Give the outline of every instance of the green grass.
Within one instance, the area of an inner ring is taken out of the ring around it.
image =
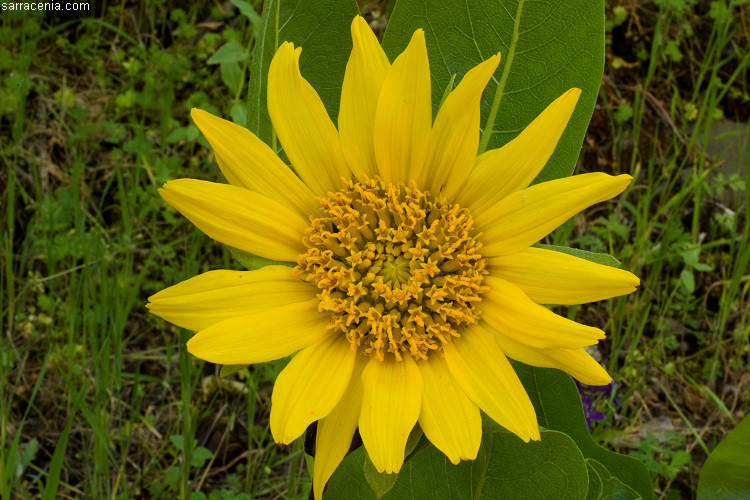
[[[248,60],[257,19],[211,5],[184,10],[169,2],[152,0],[136,4],[114,3],[88,17],[51,18],[3,13],[0,38],[0,89],[0,183],[2,187],[0,398],[0,498],[245,498],[236,492],[252,492],[251,498],[307,498],[310,485],[300,440],[288,448],[273,444],[268,427],[271,386],[283,363],[256,366],[220,380],[215,366],[193,359],[184,348],[189,334],[147,314],[144,305],[150,294],[205,270],[240,267],[223,248],[200,233],[159,198],[155,190],[169,178],[221,179],[206,143],[188,117],[193,105],[243,122]],[[727,170],[747,171],[747,150],[739,165],[722,164],[722,155],[711,152],[714,125],[723,116],[742,125],[734,137],[749,136],[747,5],[734,2],[659,1],[610,3],[608,63],[598,105],[578,170],[629,173],[636,178],[627,194],[576,217],[553,234],[547,242],[612,253],[643,280],[636,295],[572,308],[566,313],[609,332],[600,354],[619,385],[620,406],[612,397],[598,402],[610,418],[593,429],[597,437],[624,452],[634,453],[650,466],[658,494],[694,495],[698,471],[707,453],[735,424],[750,401],[748,337],[750,333],[750,180]]]
[[[3,281],[3,343],[0,377],[2,403],[0,493],[3,499],[20,497],[161,498],[187,497],[202,484],[205,491],[223,488],[261,492],[266,498],[301,495],[310,482],[299,470],[299,452],[290,458],[286,449],[272,445],[268,431],[268,390],[278,368],[251,370],[240,384],[247,395],[240,399],[223,388],[210,389],[216,370],[188,355],[184,346],[189,335],[145,313],[146,297],[162,288],[214,267],[237,267],[226,252],[191,227],[159,198],[155,189],[168,179],[186,176],[218,179],[218,173],[187,114],[192,105],[230,114],[244,87],[228,88],[219,66],[206,64],[212,53],[228,42],[252,43],[253,25],[247,19],[218,9],[186,12],[160,2],[144,3],[135,20],[123,8],[115,6],[99,17],[66,21],[3,14],[2,44],[14,49],[3,54],[2,64],[16,75],[1,89],[7,105],[2,111],[3,136],[13,136],[3,147]],[[215,31],[196,26],[210,18],[223,22]],[[248,63],[239,61],[240,77]]]
[[[600,426],[604,438],[624,451],[629,448],[650,467],[658,493],[678,492],[693,495],[699,467],[709,450],[744,414],[742,409],[750,399],[750,390],[744,377],[748,374],[750,221],[750,179],[744,174],[750,161],[746,151],[731,164],[722,165],[724,158],[709,153],[715,123],[725,118],[737,122],[737,136],[748,138],[748,36],[746,23],[732,22],[746,17],[746,6],[721,2],[670,2],[638,5],[644,9],[630,10],[622,25],[612,28],[608,64],[599,101],[611,127],[591,134],[603,140],[606,148],[597,147],[597,171],[602,166],[637,178],[627,193],[605,208],[590,209],[585,231],[577,231],[584,219],[569,224],[552,237],[556,242],[614,254],[643,281],[638,293],[614,300],[601,309],[611,341],[605,359],[613,376],[620,381],[621,421]],[[693,461],[673,460],[685,449],[693,452]],[[640,40],[633,45],[623,46],[623,40]],[[663,425],[648,427],[661,416]],[[729,169],[738,172],[731,176],[719,171]],[[616,15],[613,9],[607,17],[614,22]]]

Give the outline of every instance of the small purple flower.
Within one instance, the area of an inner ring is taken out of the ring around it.
[[[603,421],[606,417],[606,413],[593,410],[593,401],[592,396],[603,393],[606,391],[610,391],[610,396],[614,396],[612,401],[616,407],[620,407],[621,397],[614,395],[618,384],[614,379],[610,384],[602,386],[587,386],[581,383],[577,380],[573,379],[578,389],[581,399],[587,425],[590,431],[592,425],[592,421]],[[615,411],[614,416],[615,420],[619,420],[619,416]]]

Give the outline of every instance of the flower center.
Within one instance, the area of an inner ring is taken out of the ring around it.
[[[304,239],[307,251],[298,257],[294,273],[319,287],[320,312],[331,312],[331,327],[345,334],[353,347],[382,361],[389,352],[399,361],[405,352],[418,359],[427,359],[429,352],[438,350],[454,336],[460,336],[462,329],[480,319],[476,306],[487,287],[481,286],[487,261],[478,253],[482,245],[473,233],[473,221],[468,209],[447,203],[442,196],[418,190],[413,182],[408,186],[387,184],[376,178],[360,182],[346,181],[342,190],[318,199],[325,215],[312,219]]]

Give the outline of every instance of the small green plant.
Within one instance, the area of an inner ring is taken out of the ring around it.
[[[638,442],[638,451],[634,451],[630,452],[630,456],[634,457],[643,462],[649,470],[655,476],[662,476],[668,479],[673,479],[679,472],[687,470],[687,467],[691,460],[691,455],[683,449],[685,441],[685,437],[673,431],[665,431],[662,441],[649,432],[646,439]]]
[[[197,445],[197,440],[194,439],[190,448],[190,464],[187,468],[177,464],[169,466],[165,473],[163,482],[156,482],[151,485],[148,492],[155,498],[172,498],[174,494],[180,491],[180,480],[183,473],[195,469],[199,470],[210,460],[213,458],[213,453],[205,447]],[[184,449],[184,440],[182,435],[171,435],[170,441],[174,447],[170,450],[172,454],[181,461],[185,460]],[[196,493],[192,493],[190,498],[192,499]],[[201,498],[206,498],[205,495]]]

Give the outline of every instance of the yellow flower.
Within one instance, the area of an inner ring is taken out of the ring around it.
[[[344,78],[337,131],[316,92],[299,72],[300,49],[283,42],[269,68],[267,109],[294,172],[250,131],[195,108],[191,114],[212,147],[229,185],[190,179],[168,181],[159,194],[209,236],[225,244],[265,258],[296,263],[296,267],[272,265],[255,271],[210,271],[154,294],[148,305],[151,312],[179,326],[198,332],[187,344],[193,355],[218,364],[248,364],[274,360],[299,352],[276,379],[269,422],[276,442],[290,443],[318,420],[314,480],[315,498],[321,498],[324,485],[346,453],[357,426],[367,452],[378,471],[399,472],[407,438],[417,421],[429,440],[454,463],[476,457],[481,439],[480,410],[525,441],[540,439],[534,409],[507,357],[535,366],[561,368],[585,384],[607,384],[611,377],[582,349],[605,337],[603,332],[556,315],[540,304],[578,304],[630,293],[640,282],[633,274],[532,245],[580,210],[621,193],[632,179],[626,175],[584,174],[529,186],[550,157],[574,109],[581,90],[570,89],[552,103],[509,144],[478,156],[481,93],[500,62],[498,53],[470,70],[446,99],[432,124],[429,66],[423,31],[417,29],[405,51],[391,64],[364,20],[358,16],[352,24],[353,47]]]

